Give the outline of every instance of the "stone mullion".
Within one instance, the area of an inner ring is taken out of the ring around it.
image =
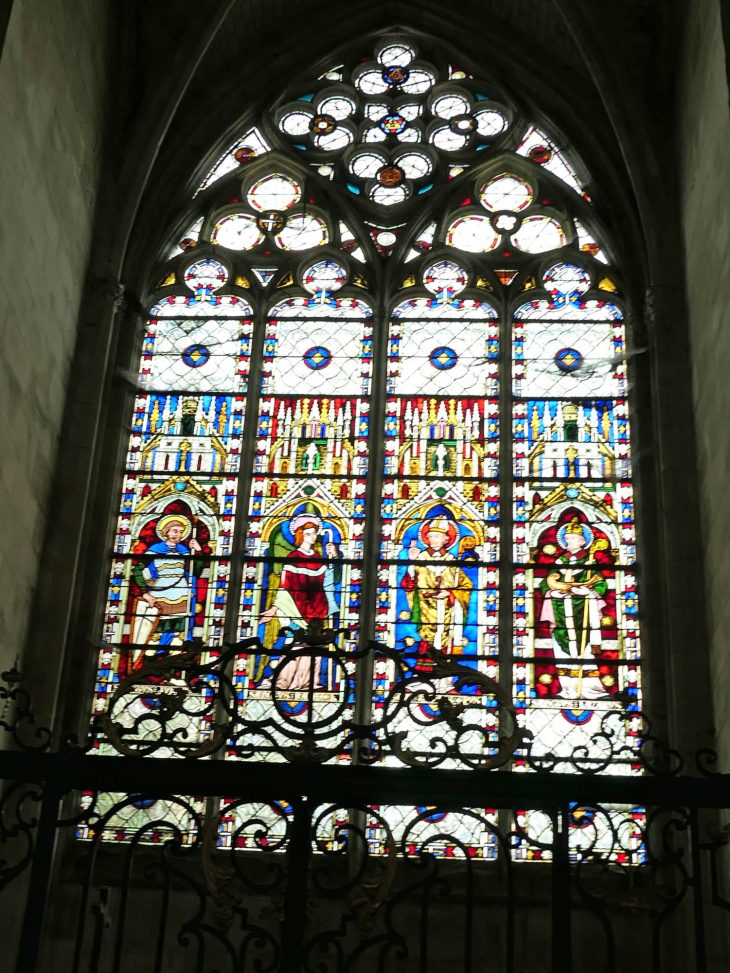
[[[224,629],[224,642],[232,643],[238,641],[238,630],[242,575],[248,526],[251,486],[253,482],[261,387],[263,352],[267,321],[263,300],[254,311],[244,426],[241,447],[236,506],[231,551],[227,601]]]
[[[381,540],[381,509],[383,478],[386,390],[389,330],[389,321],[384,302],[381,297],[374,308],[373,323],[372,366],[370,396],[368,459],[366,490],[365,528],[363,544],[362,581],[358,646],[361,651],[376,635],[379,557]],[[361,724],[370,722],[372,711],[373,658],[371,653],[359,662],[356,679],[355,720]]]
[[[259,405],[261,396],[261,381],[264,343],[267,319],[263,300],[254,309],[248,373],[243,435],[241,442],[240,463],[237,478],[236,509],[229,562],[229,571],[222,651],[225,651],[225,644],[238,642],[238,635],[241,591],[246,539],[248,527],[251,486],[253,480]],[[206,806],[206,821],[218,812],[218,799],[210,798]],[[225,724],[227,716],[221,703],[216,715],[216,721]],[[233,683],[233,660],[223,675]],[[215,752],[212,759],[225,759],[225,746]]]
[[[513,490],[514,480],[513,457],[513,394],[512,385],[513,329],[512,317],[506,302],[502,302],[499,312],[499,467],[500,538],[499,579],[498,640],[499,662],[499,683],[511,697],[513,689],[513,578],[514,574],[513,555]]]

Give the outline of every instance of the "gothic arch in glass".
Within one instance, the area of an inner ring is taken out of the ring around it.
[[[559,137],[527,117],[504,86],[473,76],[436,44],[427,49],[407,36],[388,35],[318,78],[300,80],[249,126],[207,172],[152,275],[147,322],[106,609],[95,711],[102,714],[113,696],[112,720],[126,741],[159,753],[202,747],[215,736],[217,678],[199,679],[172,721],[187,737],[156,737],[155,703],[139,691],[131,702],[117,687],[146,666],[192,651],[206,665],[237,645],[227,671],[236,699],[225,752],[229,759],[363,761],[464,768],[539,762],[560,771],[600,766],[607,727],[627,746],[613,762],[631,773],[634,761],[632,715],[638,705],[639,645],[624,316],[617,274],[579,162]]]

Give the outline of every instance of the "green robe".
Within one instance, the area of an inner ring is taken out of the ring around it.
[[[600,620],[600,611],[604,604],[603,597],[607,591],[607,582],[595,564],[586,564],[589,555],[586,550],[582,555],[573,556],[565,554],[556,559],[555,568],[551,568],[550,574],[559,573],[561,581],[571,581],[581,583],[597,578],[590,587],[597,597],[574,595],[569,598],[556,597],[557,593],[550,589],[547,577],[541,582],[541,589],[544,599],[541,620],[549,622],[557,656],[592,658],[591,646],[600,648],[601,635]]]

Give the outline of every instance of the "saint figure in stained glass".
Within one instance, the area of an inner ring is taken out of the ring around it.
[[[266,610],[259,616],[259,626],[265,629],[263,642],[267,648],[280,649],[296,642],[297,634],[312,628],[337,627],[340,616],[342,570],[338,564],[340,535],[335,526],[325,521],[313,510],[298,511],[292,518],[278,526],[273,533],[269,549],[276,555],[285,555],[285,560],[272,563],[267,575]],[[306,688],[309,684],[312,658],[303,657],[283,663],[276,675],[276,685],[279,690]],[[270,657],[260,656],[256,674],[262,688],[271,684],[273,669]]]
[[[556,660],[587,660],[596,658],[601,653],[601,611],[606,605],[607,581],[595,563],[595,552],[609,547],[605,538],[595,536],[594,531],[576,516],[557,530],[557,538],[561,551],[556,558],[557,570],[551,571],[541,584],[541,591],[544,599],[540,619],[547,622],[551,633],[553,650]],[[561,689],[558,696],[572,699],[604,697],[608,695],[596,669],[579,670],[574,676],[569,662],[563,661],[558,664]]]
[[[160,518],[156,525],[147,525],[147,533],[154,531],[156,541],[147,546],[145,553],[154,557],[138,561],[132,569],[132,578],[139,591],[134,610],[133,641],[138,644],[180,645],[187,638],[192,605],[194,613],[197,590],[194,563],[190,564],[190,555],[201,552],[201,546],[195,536],[195,529],[190,518],[180,513],[172,513]]]
[[[418,659],[415,668],[420,671],[426,671],[434,664],[429,655],[432,649],[448,653],[463,654],[470,644],[468,627],[472,594],[476,585],[473,557],[476,541],[472,535],[463,536],[451,512],[445,511],[428,518],[408,531],[403,541],[409,545],[403,551],[411,563],[403,569],[400,584],[406,605],[397,613],[402,627],[415,630]],[[404,643],[408,645],[414,642],[413,635],[404,635]]]

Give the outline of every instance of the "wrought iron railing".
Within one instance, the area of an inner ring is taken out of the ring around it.
[[[25,973],[208,971],[385,971],[493,971],[710,971],[727,969],[728,899],[724,890],[730,812],[730,775],[715,774],[715,756],[705,750],[686,768],[678,755],[659,746],[639,714],[628,712],[621,718],[641,724],[627,753],[626,737],[605,721],[592,744],[570,758],[571,773],[554,772],[567,758],[536,754],[495,684],[480,683],[502,714],[480,748],[459,746],[463,715],[443,708],[444,737],[428,752],[389,767],[394,749],[387,720],[365,726],[341,715],[335,744],[305,718],[281,735],[281,721],[251,728],[241,714],[225,656],[206,666],[193,654],[142,668],[119,688],[87,744],[54,746],[51,734],[35,725],[29,699],[11,672],[3,724],[13,748],[0,752],[1,808],[0,906],[5,917],[3,966]],[[435,658],[433,670],[412,684],[405,668],[396,713],[432,679],[431,701],[439,702],[438,679],[485,679],[453,670],[450,662]],[[158,701],[141,720],[129,719],[131,698],[146,693]],[[187,710],[198,729],[203,725],[203,743],[187,738],[179,716]],[[253,732],[265,752],[255,753],[245,734]],[[179,693],[151,689],[172,685]],[[309,645],[294,652],[324,651]]]

